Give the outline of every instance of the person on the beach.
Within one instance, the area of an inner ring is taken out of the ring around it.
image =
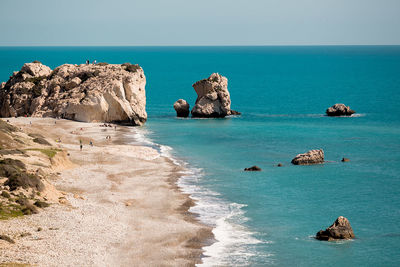
[[[90,62],[88,58],[86,61],[86,65],[89,65],[89,61]]]
[[[91,144],[89,145],[93,147],[93,142],[91,140],[89,144]]]
[[[95,59],[93,62],[93,64],[94,66],[97,62]]]
[[[83,145],[82,140],[80,140],[80,149],[82,152]]]

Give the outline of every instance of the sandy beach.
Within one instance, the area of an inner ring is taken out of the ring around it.
[[[210,228],[199,223],[188,210],[193,203],[189,196],[182,193],[175,184],[183,169],[172,163],[170,159],[162,156],[153,148],[127,144],[122,135],[132,129],[123,126],[101,127],[102,123],[84,123],[46,118],[11,118],[9,122],[27,132],[41,134],[56,147],[67,152],[67,159],[59,162],[54,170],[56,174],[49,181],[64,197],[58,202],[36,214],[0,221],[0,234],[6,234],[16,240],[14,245],[0,239],[0,263],[21,263],[39,266],[191,266],[201,262],[202,247],[212,236]],[[80,148],[80,139],[83,143],[82,152]],[[94,146],[88,145],[91,140]],[[54,142],[60,138],[61,142]]]

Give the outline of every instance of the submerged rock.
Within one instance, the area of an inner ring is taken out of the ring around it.
[[[58,117],[86,122],[111,122],[128,123],[134,125],[143,125],[148,117],[145,108],[146,103],[145,88],[146,80],[143,70],[140,66],[127,63],[121,65],[113,64],[100,64],[80,65],[64,64],[52,70],[39,62],[34,63],[26,63],[19,72],[15,72],[6,83],[0,86],[0,117],[24,116],[45,117]]]
[[[247,168],[244,169],[244,171],[259,171],[263,170],[259,167],[255,165],[254,166]]]
[[[182,99],[180,99],[176,101],[173,106],[177,114],[177,117],[189,117],[190,107],[186,100]]]
[[[326,114],[329,116],[350,116],[356,112],[349,107],[350,106],[346,106],[343,104],[335,104],[326,110]]]
[[[217,73],[213,73],[209,78],[201,80],[193,84],[193,88],[194,88],[198,96],[194,107],[191,112],[193,117],[214,118],[222,118],[228,115],[239,115],[240,113],[236,111],[232,111],[230,107],[231,103],[230,95],[228,89],[228,81],[226,77],[224,77]]]
[[[332,225],[325,230],[320,230],[316,235],[316,239],[321,240],[329,241],[341,239],[353,239],[355,236],[352,228],[347,218],[341,216],[336,219],[336,220]]]
[[[299,154],[293,159],[292,159],[291,163],[295,165],[302,165],[319,164],[324,162],[324,151],[321,149],[317,150],[311,150],[303,154]]]

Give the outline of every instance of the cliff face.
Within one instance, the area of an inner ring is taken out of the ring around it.
[[[127,63],[121,65],[102,63],[94,65],[78,65],[64,64],[52,70],[48,67],[39,63],[26,63],[19,72],[14,72],[8,81],[0,85],[0,117],[26,116],[45,117],[58,117],[86,122],[109,122],[128,123],[134,125],[143,125],[148,117],[145,108],[146,103],[145,88],[146,80],[143,70],[140,66]]]

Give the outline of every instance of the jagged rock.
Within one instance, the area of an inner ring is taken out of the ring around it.
[[[182,99],[180,99],[176,101],[173,106],[177,114],[177,117],[189,117],[190,107],[186,100]]]
[[[351,160],[347,158],[342,158],[342,160],[340,161],[345,162],[349,162]]]
[[[346,106],[343,104],[336,104],[326,110],[326,114],[329,116],[350,116],[356,112],[349,107],[350,106]]]
[[[320,230],[316,235],[316,239],[328,241],[336,240],[341,239],[353,239],[355,236],[352,228],[347,218],[341,216],[336,219],[336,220],[332,225],[325,230]]]
[[[247,168],[244,169],[244,171],[259,171],[263,170],[259,167],[255,165],[254,166]]]
[[[302,154],[298,154],[294,159],[292,159],[291,163],[295,165],[302,165],[319,164],[324,162],[324,151],[321,149],[317,150],[311,150],[306,153]]]
[[[40,63],[25,63],[21,69],[21,71],[35,77],[38,77],[47,76],[51,74],[51,70],[49,67],[44,65]]]
[[[241,112],[236,111],[234,110],[230,110],[230,114],[228,115],[241,115]]]
[[[113,64],[103,65],[78,65],[64,64],[52,70],[40,63],[26,63],[19,72],[15,72],[6,83],[0,86],[0,117],[26,116],[45,117],[58,117],[86,122],[107,122],[128,123],[134,125],[143,125],[148,117],[145,108],[146,103],[145,88],[146,80],[143,70],[140,66],[127,63],[120,65]]]
[[[228,81],[226,77],[224,77],[217,73],[213,73],[209,78],[201,80],[193,84],[193,88],[194,88],[198,96],[194,107],[191,112],[193,117],[216,118],[222,118],[228,115],[232,114],[236,115],[240,114],[239,112],[230,110],[231,102],[230,95],[227,87],[228,85]]]

